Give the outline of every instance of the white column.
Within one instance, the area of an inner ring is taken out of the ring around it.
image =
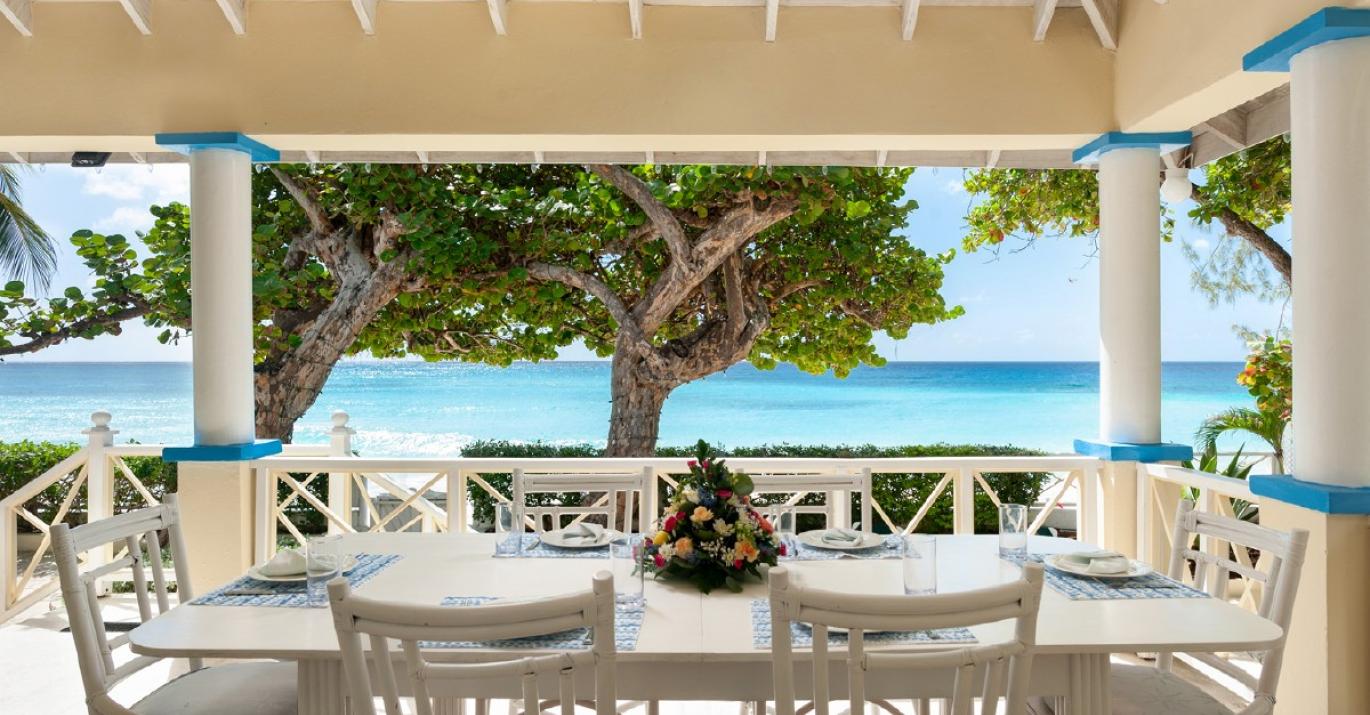
[[[191,213],[191,268],[195,445],[226,445],[250,443],[255,438],[254,413],[252,288],[251,159],[245,152],[220,149],[195,150],[190,157]]]
[[[1099,253],[1100,273],[1100,436],[1103,441],[1146,444],[1161,442],[1161,409],[1159,167],[1158,151],[1153,148],[1122,148],[1108,151],[1099,158],[1100,226]]]
[[[1365,444],[1370,432],[1370,37],[1319,44],[1295,55],[1291,64],[1291,130],[1293,145],[1293,227],[1297,245],[1293,285],[1293,323],[1295,334],[1293,475],[1300,480],[1348,486],[1370,486],[1370,453]]]

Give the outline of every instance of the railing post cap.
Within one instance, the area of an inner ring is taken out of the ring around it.
[[[336,410],[332,412],[331,419],[333,425],[332,430],[335,433],[344,432],[348,434],[352,434],[356,431],[348,427],[350,416],[345,410]]]
[[[116,433],[116,431],[110,429],[109,425],[112,419],[111,413],[104,410],[97,410],[90,415],[92,426],[84,430],[82,434],[103,433]]]

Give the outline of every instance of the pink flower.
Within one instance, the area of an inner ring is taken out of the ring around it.
[[[727,499],[731,497],[733,493],[730,489],[721,489],[717,491],[717,496],[723,499]]]
[[[783,543],[779,545],[778,552],[780,556],[787,556],[788,554],[787,545]]]
[[[698,466],[698,462],[695,460],[690,460],[687,462],[687,466],[692,469],[696,468]]]
[[[654,554],[653,557],[656,568],[663,568],[666,564],[666,560],[659,554]]]
[[[710,461],[706,459],[701,464],[702,468],[707,469],[710,467]]]

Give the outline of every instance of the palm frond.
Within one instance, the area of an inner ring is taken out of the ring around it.
[[[1282,453],[1283,438],[1287,423],[1277,415],[1270,414],[1247,408],[1233,408],[1216,414],[1204,420],[1196,431],[1195,436],[1196,443],[1203,451],[1216,450],[1217,441],[1224,435],[1231,432],[1244,432],[1255,436],[1267,443],[1275,453]]]
[[[39,294],[45,292],[57,266],[55,245],[52,239],[24,209],[20,201],[20,181],[18,172],[10,165],[0,165],[0,270],[6,278],[21,280],[32,288],[32,293]]]

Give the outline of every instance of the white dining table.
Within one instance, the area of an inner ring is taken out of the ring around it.
[[[1032,694],[1064,698],[1068,711],[1079,715],[1109,712],[1109,654],[1124,652],[1216,652],[1265,650],[1284,637],[1278,625],[1227,602],[1211,598],[1072,600],[1046,585],[1043,590],[1031,684]],[[767,596],[765,583],[749,583],[739,594],[723,590],[703,595],[687,583],[647,581],[646,609],[637,647],[617,654],[619,700],[703,700],[764,701],[772,698],[770,650],[754,646],[750,602]],[[300,715],[337,715],[347,711],[339,649],[328,608],[286,608],[187,604],[159,616],[129,633],[132,651],[146,656],[294,660],[298,665]],[[484,596],[508,599],[534,598],[590,588],[592,575],[609,567],[607,558],[494,558],[494,535],[394,533],[345,535],[345,548],[353,552],[397,554],[403,557],[359,587],[358,592],[369,597],[432,605],[449,596]],[[1020,568],[998,558],[995,536],[939,536],[938,540],[938,591],[951,592],[993,585],[1019,577]],[[839,559],[783,562],[807,586],[858,593],[903,593],[899,559]],[[885,700],[950,697],[951,678],[932,673],[871,678],[866,684],[869,698]],[[1058,553],[1095,548],[1072,540],[1033,536],[1028,545],[1032,553]],[[511,650],[446,649],[434,657],[455,660],[490,660],[510,657]],[[465,697],[519,697],[518,683],[483,682]],[[1011,636],[1011,624],[1004,622],[970,628],[979,643],[1003,640]],[[810,665],[799,652],[796,685],[801,696],[809,687]],[[834,681],[832,695],[839,698],[846,685]],[[894,649],[939,647],[900,645]]]

